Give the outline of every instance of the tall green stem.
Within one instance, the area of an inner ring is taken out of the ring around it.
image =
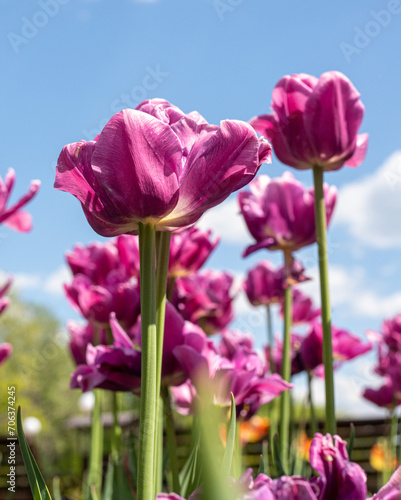
[[[290,382],[291,376],[291,338],[292,308],[292,287],[288,280],[284,293],[284,334],[282,360],[282,377],[285,381]],[[290,417],[290,391],[286,390],[281,395],[281,414],[279,439],[281,456],[284,467],[288,468],[289,460],[289,439]],[[292,256],[286,252],[284,252],[285,262],[285,271],[287,275],[290,271]]]
[[[315,193],[315,216],[316,234],[318,246],[321,299],[321,308],[323,339],[323,356],[325,379],[325,392],[326,432],[335,435],[336,429],[334,390],[333,361],[332,342],[331,319],[331,314],[329,294],[328,267],[327,245],[326,232],[326,210],[324,197],[323,180],[323,169],[317,166],[313,169]]]
[[[310,413],[310,428],[312,437],[314,436],[318,429],[317,430],[317,425],[315,409],[313,400],[312,383],[312,375],[308,370],[307,374],[308,380],[308,397]]]
[[[117,462],[120,458],[122,429],[121,428],[118,421],[118,415],[120,407],[120,394],[112,391],[112,403],[113,421],[113,425],[111,446],[113,459]]]
[[[269,359],[270,371],[271,373],[275,373],[275,365],[273,355],[273,341],[274,343],[273,334],[272,317],[270,304],[268,304],[267,306],[266,304],[267,320],[267,332],[269,348]]]
[[[89,500],[92,498],[91,487],[100,499],[101,494],[103,466],[103,434],[102,411],[102,390],[97,389],[94,390],[95,400],[92,416],[91,437],[90,446],[89,465],[87,483],[84,493],[85,500]]]
[[[141,386],[138,468],[137,500],[153,500],[155,496],[154,487],[154,470],[155,436],[157,401],[157,352],[156,319],[155,249],[155,226],[151,224],[145,224],[139,223],[140,264],[141,284],[140,288],[141,300],[141,333],[142,337],[141,368]]]
[[[163,386],[161,391],[163,402],[166,433],[170,467],[172,476],[173,488],[173,492],[180,494],[179,470],[177,456],[177,447],[174,420],[170,394],[167,386]]]
[[[162,366],[165,318],[167,278],[168,272],[171,232],[156,232],[156,238],[157,248],[156,253],[157,261],[156,272],[156,319],[157,341],[157,377],[156,381],[157,405],[157,414],[155,446],[155,493],[161,492],[162,482],[163,454],[163,412],[160,394]]]

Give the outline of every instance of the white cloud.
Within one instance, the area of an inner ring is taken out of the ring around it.
[[[17,273],[13,275],[13,286],[19,291],[30,289],[35,289],[40,287],[41,282],[41,278],[38,274],[21,273]]]
[[[240,213],[237,198],[234,199],[230,199],[218,206],[206,212],[201,218],[197,225],[198,226],[205,230],[211,229],[217,234],[221,235],[222,242],[237,244],[243,244],[251,240],[246,225],[242,216]]]
[[[63,295],[64,293],[63,285],[71,280],[71,273],[66,266],[61,266],[48,276],[45,280],[43,286],[44,290],[48,293],[54,295]]]
[[[344,306],[349,307],[351,311],[355,316],[377,318],[390,317],[401,312],[401,292],[396,292],[385,295],[377,293],[375,287],[369,286],[367,272],[361,267],[346,268],[339,265],[332,265],[329,269],[330,298],[332,307]],[[312,297],[316,304],[320,303],[319,275],[317,268],[308,269],[307,274],[312,280],[301,285],[301,290]]]
[[[348,226],[350,233],[364,244],[378,248],[401,248],[401,151],[395,151],[378,170],[362,179],[346,185],[340,189],[336,213],[333,220],[335,224],[343,224]]]

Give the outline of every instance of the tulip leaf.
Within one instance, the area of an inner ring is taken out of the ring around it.
[[[260,456],[259,464],[258,475],[260,474],[264,474],[265,472],[264,461],[262,453]]]
[[[234,448],[236,433],[236,407],[234,397],[231,392],[231,410],[230,421],[228,425],[227,432],[227,439],[226,446],[222,462],[222,474],[227,477],[230,473],[233,458]]]
[[[17,417],[17,427],[19,444],[27,475],[33,497],[33,500],[52,500],[48,489],[33,455],[26,440],[23,429],[21,417],[21,408],[18,406]]]
[[[180,495],[186,498],[200,485],[202,472],[201,467],[199,453],[199,439],[193,447],[190,454],[179,475],[179,480],[181,488]]]
[[[353,451],[355,435],[355,427],[353,423],[351,423],[350,426],[350,435],[349,442],[347,446],[348,456],[349,454],[349,459],[351,462],[351,456]]]
[[[115,460],[111,455],[109,459],[105,482],[102,496],[102,500],[133,500],[133,496],[127,481],[124,470],[121,464]]]
[[[278,476],[281,476],[286,475],[282,461],[280,452],[280,448],[278,436],[276,433],[273,438],[273,450],[274,460],[276,471]]]

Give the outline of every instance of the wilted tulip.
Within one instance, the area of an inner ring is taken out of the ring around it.
[[[171,230],[195,223],[206,210],[219,204],[233,192],[244,186],[254,177],[262,163],[271,161],[271,147],[267,141],[257,136],[253,128],[245,122],[230,120],[223,121],[220,126],[210,125],[196,112],[186,114],[165,100],[153,99],[139,104],[135,110],[125,109],[112,117],[101,132],[93,141],[73,143],[65,146],[58,159],[55,187],[77,197],[92,228],[103,236],[113,236],[121,234],[137,234],[139,222],[155,224],[158,230]]]
[[[40,180],[32,180],[29,190],[19,201],[10,207],[5,207],[8,201],[15,181],[16,175],[14,169],[9,169],[4,180],[4,182],[0,176],[0,223],[3,223],[10,228],[20,232],[29,232],[32,228],[32,218],[30,214],[20,210],[24,206],[35,196],[40,186]]]
[[[261,134],[269,139],[279,160],[285,164],[298,169],[308,169],[318,166],[325,170],[337,170],[343,166],[357,167],[363,160],[366,153],[368,138],[367,134],[357,135],[364,113],[364,108],[357,90],[346,76],[336,71],[330,71],[321,75],[319,79],[306,74],[284,76],[277,84],[273,91],[271,107],[273,112],[269,115],[261,115],[250,120],[251,125]]]
[[[314,197],[314,188],[307,189],[289,172],[285,172],[281,178],[270,179],[267,175],[261,175],[250,184],[250,192],[244,191],[240,192],[238,198],[241,212],[249,230],[256,242],[245,250],[244,257],[262,248],[270,250],[280,249],[286,252],[291,253],[316,241]],[[334,186],[324,186],[327,221],[329,223],[336,201],[337,191]]]

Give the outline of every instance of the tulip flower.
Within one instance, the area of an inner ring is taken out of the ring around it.
[[[371,350],[372,346],[371,342],[364,342],[358,337],[345,330],[337,328],[333,326],[333,356],[336,368],[344,361],[350,360]],[[323,339],[322,324],[315,321],[310,325],[307,333],[300,346],[300,360],[304,369],[309,372],[317,369],[323,362]]]
[[[12,348],[11,344],[7,343],[3,343],[1,344],[0,345],[0,365],[8,358],[11,356],[12,352]]]
[[[248,247],[242,255],[247,256],[256,251],[263,248],[270,250],[280,249],[290,253],[316,242],[314,198],[314,188],[307,189],[289,172],[285,172],[281,178],[271,179],[265,175],[261,175],[250,184],[250,192],[243,191],[239,193],[239,201],[240,209],[248,228],[256,243]],[[327,218],[328,225],[336,202],[337,191],[334,186],[325,185],[324,189]]]
[[[186,229],[172,233],[170,248],[169,266],[168,277],[177,277],[184,276],[195,273],[201,268],[216,247],[219,241],[219,237],[212,239],[211,235],[211,231],[203,232],[199,229],[195,227],[191,227]]]
[[[76,196],[81,203],[89,223],[96,232],[103,236],[113,236],[121,234],[137,234],[139,222],[155,224],[158,230],[170,230],[190,225],[196,222],[204,212],[222,202],[233,192],[244,186],[254,177],[262,163],[271,161],[271,146],[263,139],[258,139],[253,128],[244,122],[231,120],[222,121],[220,126],[210,125],[197,113],[184,114],[180,109],[161,99],[152,99],[139,104],[135,110],[125,109],[112,117],[98,136],[92,141],[69,144],[64,147],[58,159],[55,186]]]
[[[367,482],[366,474],[362,468],[357,464],[349,461],[346,443],[337,435],[333,437],[329,434],[324,435],[316,433],[312,441],[310,451],[310,463],[312,467],[320,476],[313,482],[319,489],[318,500],[342,500],[346,498],[357,500],[366,500],[367,491],[366,480]]]
[[[328,279],[328,266],[326,232],[328,222],[326,214],[327,208],[323,172],[330,170],[337,170],[344,165],[355,167],[361,163],[366,153],[368,138],[367,134],[357,135],[364,113],[364,108],[359,98],[359,94],[350,81],[342,73],[331,71],[322,75],[319,79],[305,74],[286,76],[280,80],[273,91],[272,114],[256,117],[250,121],[257,131],[270,138],[277,156],[283,163],[298,169],[313,169],[315,192],[314,196],[316,231],[318,246],[320,279],[321,285],[322,320],[324,325],[324,357],[327,431],[334,435],[336,427],[335,420],[334,387],[332,368],[331,319]]]
[[[232,304],[233,300],[232,288],[234,279],[229,273],[218,271],[203,270],[198,273],[176,279],[175,284],[175,289],[173,293],[172,302],[184,319],[202,327],[207,334],[211,335],[224,329],[234,317]]]
[[[40,180],[33,180],[30,185],[28,192],[15,204],[7,208],[6,205],[9,199],[15,181],[16,175],[14,169],[9,169],[4,179],[4,182],[0,176],[0,223],[2,223],[14,230],[21,232],[29,232],[32,228],[32,219],[30,214],[20,209],[28,203],[36,194],[40,186]]]
[[[141,376],[141,326],[140,317],[134,327],[127,333],[116,320],[116,316],[113,312],[110,319],[110,325],[113,335],[113,344],[93,346],[92,344],[87,344],[85,363],[78,366],[73,375],[71,383],[71,388],[81,388],[84,392],[96,388],[102,388],[113,391],[132,391],[139,392]],[[183,320],[172,305],[168,303],[166,310],[166,338],[163,346],[162,369],[162,384],[167,385],[181,385],[186,379],[186,368],[175,354],[175,348],[181,348],[196,349],[206,341],[206,336],[199,327]]]
[[[284,76],[277,84],[273,91],[270,115],[261,115],[250,120],[251,125],[261,134],[269,139],[279,160],[285,164],[298,169],[310,169],[316,166],[324,170],[338,170],[344,165],[356,168],[363,160],[366,154],[368,138],[367,134],[357,134],[364,114],[364,107],[360,99],[360,94],[346,76],[336,71],[328,71],[318,78],[305,74]]]
[[[304,295],[299,289],[295,288],[293,291],[292,316],[292,324],[297,325],[311,322],[320,316],[320,309],[314,308],[313,304],[312,299]],[[283,300],[281,303],[281,314],[283,317],[284,307]]]

